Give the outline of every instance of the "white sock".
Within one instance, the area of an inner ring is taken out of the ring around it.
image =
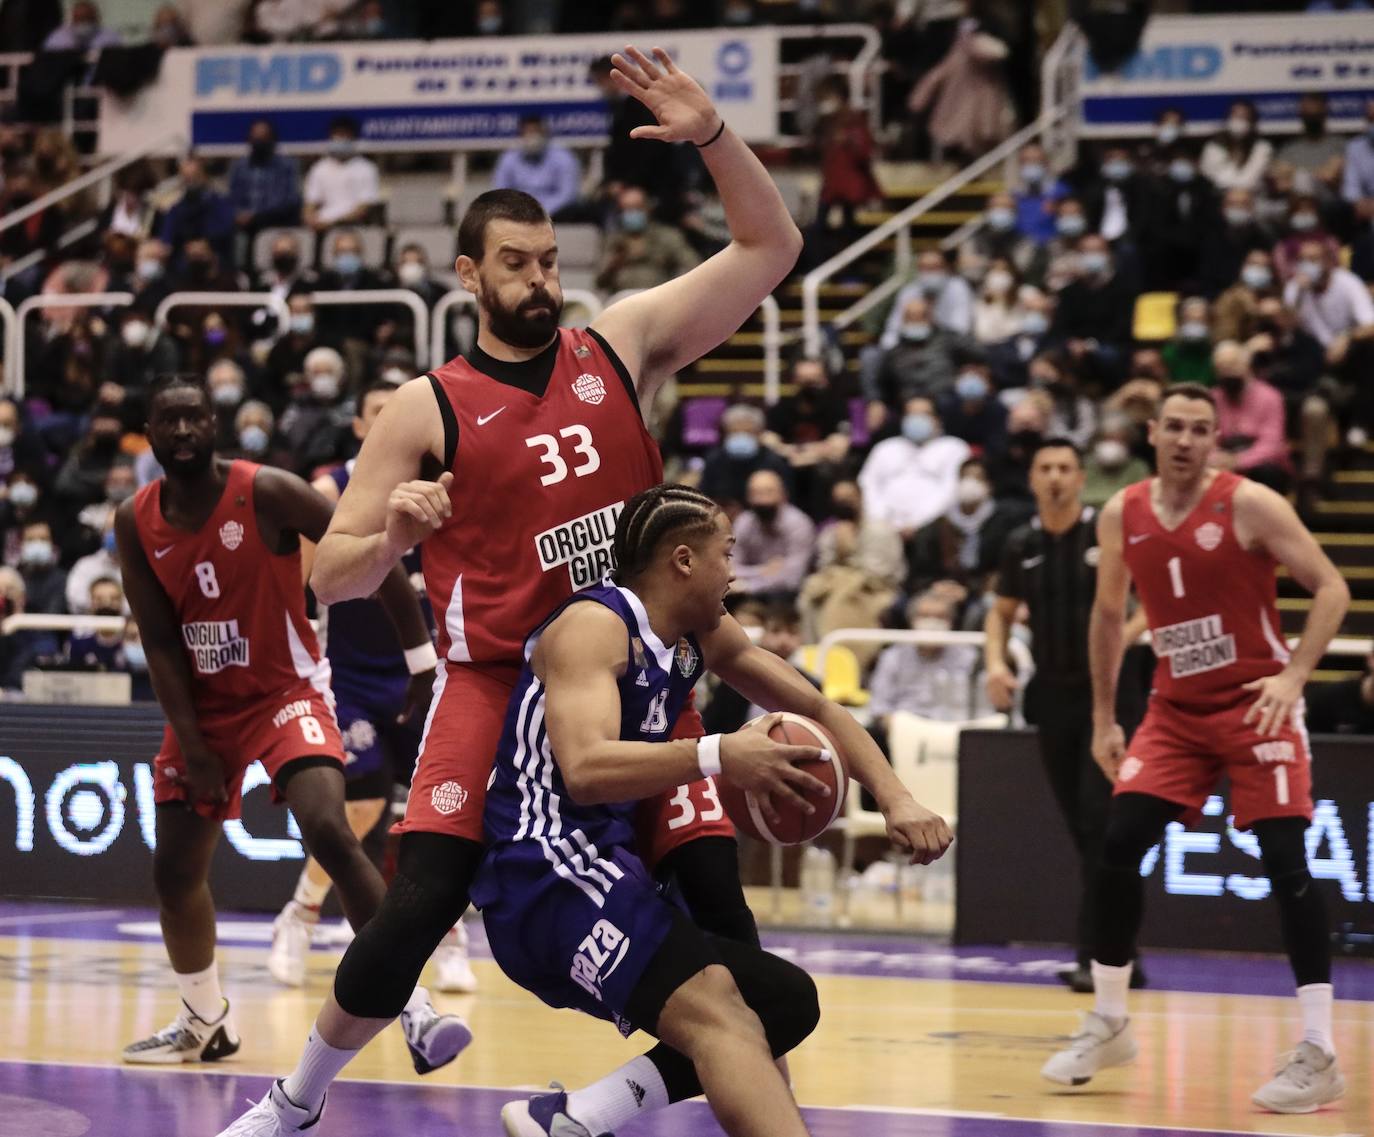
[[[1303,1041],[1309,1042],[1323,1050],[1327,1055],[1335,1055],[1332,1033],[1333,984],[1327,983],[1316,983],[1298,987],[1296,992],[1300,1007],[1304,1030]]]
[[[317,919],[320,910],[332,887],[332,883],[327,881],[323,884],[317,884],[311,880],[307,872],[303,870],[297,884],[293,898],[294,904],[308,912],[313,911],[313,915]]]
[[[568,1114],[594,1134],[615,1132],[634,1119],[648,1112],[664,1108],[670,1104],[667,1090],[660,1073],[646,1055],[641,1055],[595,1083],[568,1094]]]
[[[1127,997],[1133,964],[1114,966],[1104,965],[1093,959],[1091,966],[1095,995],[1095,1011],[1116,1026],[1127,1018]]]
[[[208,968],[196,973],[176,973],[176,979],[182,999],[192,1012],[207,1023],[217,1021],[225,1012],[225,1002],[219,983],[216,963],[212,962]]]
[[[333,1048],[321,1039],[316,1029],[312,1028],[297,1068],[283,1081],[283,1091],[292,1102],[313,1115],[323,1102],[327,1090],[332,1082],[358,1051]]]

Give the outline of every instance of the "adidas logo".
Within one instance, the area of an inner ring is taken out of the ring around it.
[[[641,670],[635,684],[641,687],[647,687],[650,685],[646,671]]]
[[[637,1108],[642,1106],[646,1093],[645,1089],[635,1081],[627,1079],[627,1085],[631,1091],[635,1099]]]

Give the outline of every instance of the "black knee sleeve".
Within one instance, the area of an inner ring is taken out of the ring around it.
[[[469,840],[432,833],[406,833],[400,841],[397,872],[375,917],[360,930],[343,957],[335,978],[334,995],[341,1008],[350,1015],[367,1018],[392,1018],[400,1013],[411,994],[426,961],[469,904],[469,890],[484,851],[478,843]]]
[[[1144,907],[1144,885],[1139,873],[1140,863],[1146,852],[1160,840],[1168,823],[1176,819],[1182,811],[1180,805],[1146,794],[1123,794],[1113,799],[1110,807],[1100,869],[1093,898],[1096,927],[1093,937],[1093,959],[1110,966],[1124,966],[1136,956],[1136,943]]]
[[[1273,895],[1279,907],[1282,937],[1298,986],[1330,982],[1331,956],[1328,915],[1323,895],[1315,885],[1307,865],[1305,836],[1308,822],[1301,818],[1279,818],[1256,822],[1252,828],[1260,844],[1262,861],[1270,881]]]
[[[718,938],[716,945],[746,1004],[758,1015],[775,1058],[790,1052],[811,1034],[819,1023],[820,1013],[817,988],[811,976],[797,965],[754,946]]]
[[[760,943],[755,919],[745,899],[740,876],[737,842],[733,838],[719,836],[698,838],[672,851],[661,860],[655,872],[656,879],[669,883],[676,888],[697,927],[711,935],[757,947]]]

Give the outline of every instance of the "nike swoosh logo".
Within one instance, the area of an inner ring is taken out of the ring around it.
[[[155,558],[159,560],[172,551],[173,547],[169,546],[154,551]]]
[[[1042,563],[1046,558],[1043,555],[1021,560],[1022,566],[1025,569],[1033,568]]]
[[[1128,537],[1129,544],[1134,545],[1150,538],[1151,534],[1142,534],[1140,535],[1132,535]]]
[[[482,426],[496,417],[506,409],[505,405],[496,411],[484,416],[477,417],[476,422],[476,426]]]

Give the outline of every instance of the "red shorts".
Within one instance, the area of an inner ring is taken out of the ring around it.
[[[482,842],[485,793],[505,722],[509,700],[519,673],[511,667],[449,663],[441,667],[424,733],[404,819],[394,827],[394,832],[435,832]],[[642,857],[650,867],[671,850],[699,836],[734,835],[734,827],[722,809],[711,779],[671,790],[641,803],[638,829]],[[693,703],[680,716],[672,738],[698,737],[704,732]]]
[[[236,713],[203,715],[198,722],[208,748],[219,757],[225,771],[228,802],[217,810],[205,803],[196,804],[196,811],[206,817],[222,820],[240,817],[244,775],[253,762],[260,760],[273,784],[273,801],[281,801],[275,787],[276,776],[285,765],[298,758],[323,756],[344,765],[344,751],[331,696],[322,693],[306,682],[268,699],[259,699]],[[176,779],[186,774],[185,758],[170,726],[165,729],[163,743],[155,761],[154,784],[156,802],[185,801],[185,789]]]
[[[1146,793],[1187,807],[1186,821],[1195,820],[1223,773],[1230,781],[1230,803],[1236,829],[1246,830],[1257,820],[1292,816],[1312,818],[1311,755],[1301,704],[1277,735],[1263,736],[1243,720],[1254,701],[1254,695],[1226,708],[1187,709],[1152,696],[1144,721],[1129,742],[1114,793]]]

